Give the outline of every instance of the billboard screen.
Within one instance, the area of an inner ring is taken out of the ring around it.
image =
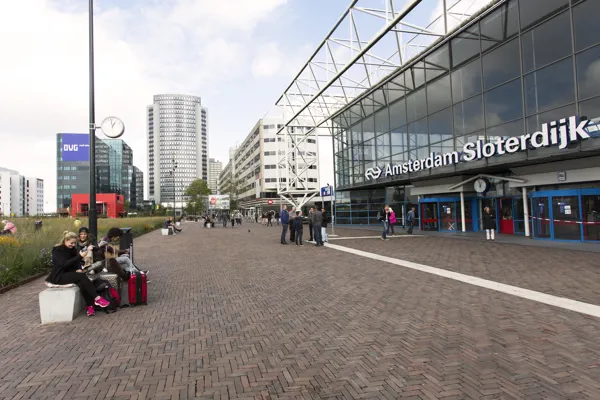
[[[229,209],[230,204],[230,200],[229,195],[211,195],[207,198],[209,198],[209,209]]]
[[[89,162],[90,158],[89,157],[89,135],[85,134],[62,134],[62,161],[71,162]]]

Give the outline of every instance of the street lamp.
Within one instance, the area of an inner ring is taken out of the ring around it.
[[[97,237],[97,221],[96,198],[95,150],[95,131],[100,128],[106,136],[112,139],[119,138],[124,132],[125,128],[123,122],[119,119],[115,117],[109,117],[104,119],[99,127],[97,126],[95,120],[95,89],[94,66],[94,40],[93,17],[93,0],[89,0],[88,4],[89,32],[89,143],[90,159],[89,163],[90,173],[89,205],[88,209],[89,227],[90,233],[93,237]]]
[[[173,157],[172,164],[172,168],[170,171],[170,175],[172,176],[173,182],[173,222],[175,225],[176,215],[176,204],[175,199],[176,201],[175,195],[176,187],[175,172],[177,168],[177,163]]]

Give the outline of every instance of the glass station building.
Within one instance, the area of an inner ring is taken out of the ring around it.
[[[531,236],[536,239],[600,242],[600,31],[597,20],[600,10],[600,0],[509,0],[494,2],[456,30],[430,47],[418,58],[400,68],[383,83],[363,95],[333,116],[336,181],[336,219],[338,224],[361,225],[378,224],[377,214],[386,202],[394,209],[401,225],[410,207],[416,207],[419,229],[431,231],[481,231],[482,208],[489,206],[496,217],[499,233]]]

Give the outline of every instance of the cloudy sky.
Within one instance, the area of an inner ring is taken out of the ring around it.
[[[134,164],[146,172],[146,146],[145,107],[152,102],[152,95],[160,93],[182,93],[200,96],[209,110],[210,156],[226,161],[229,147],[244,139],[257,120],[268,112],[293,78],[351,1],[348,0],[96,0],[95,20],[96,64],[96,116],[98,124],[105,116],[114,115],[124,120],[127,129],[123,139],[134,149]],[[55,133],[86,133],[88,123],[88,89],[87,0],[21,0],[3,2],[0,17],[0,48],[4,51],[0,67],[0,140],[2,147],[1,167],[14,169],[26,175],[45,179],[46,211],[55,210],[55,137]],[[373,6],[383,7],[384,0],[372,0]]]

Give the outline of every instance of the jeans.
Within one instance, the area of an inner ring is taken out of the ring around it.
[[[126,272],[130,273],[135,272],[140,270],[133,264],[133,263],[129,257],[125,256],[121,256],[116,258],[116,260],[123,268]]]
[[[314,230],[313,228],[313,224],[309,224],[309,232],[310,238],[309,236],[309,241],[313,241],[314,240],[313,235]]]
[[[98,297],[95,287],[85,273],[71,272],[64,272],[61,276],[57,283],[61,285],[73,283],[78,286],[86,304],[86,306],[94,306],[94,301],[96,297]]]
[[[282,228],[281,241],[282,244],[287,243],[286,240],[287,233],[288,227],[288,225],[286,224],[282,224]]]
[[[394,224],[390,222],[388,228],[388,235],[391,229],[391,234],[394,235],[395,233],[394,228]]]
[[[486,229],[486,236],[487,240],[495,240],[495,230],[493,229]]]
[[[328,236],[327,229],[326,227],[322,227],[321,229],[322,241],[327,242],[328,242]]]
[[[412,234],[413,233],[414,221],[415,220],[410,220],[412,221],[408,221],[408,227],[409,225],[408,232],[410,234]]]
[[[314,239],[317,245],[323,245],[322,234],[321,229],[322,229],[321,225],[315,225],[317,224],[313,225],[314,235]]]
[[[296,245],[302,245],[303,243],[302,238],[303,234],[303,230],[297,230],[296,232],[295,239]]]
[[[388,225],[388,221],[384,221],[386,220],[382,221],[383,228],[382,237],[384,239],[388,238],[387,237]]]

